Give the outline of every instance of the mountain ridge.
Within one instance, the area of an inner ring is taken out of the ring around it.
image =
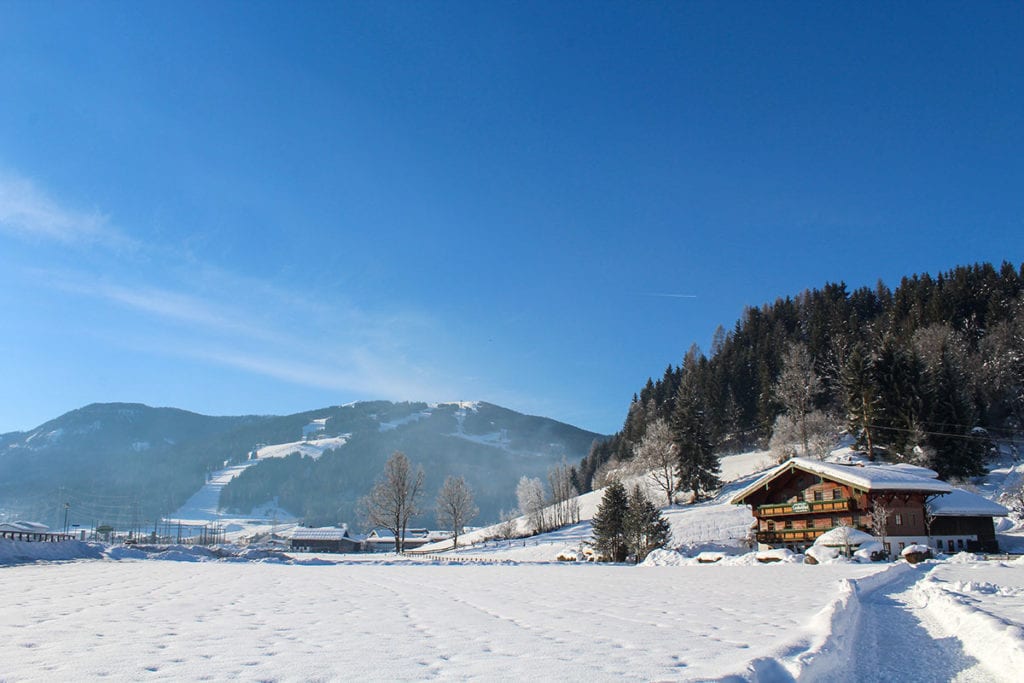
[[[203,485],[211,472],[247,459],[263,445],[301,442],[305,427],[319,420],[321,435],[350,435],[337,448],[326,451],[318,458],[288,455],[249,469],[225,488],[222,504],[241,509],[277,498],[288,501],[299,516],[313,524],[354,520],[358,498],[366,493],[392,451],[402,450],[425,467],[428,483],[423,508],[432,508],[434,489],[446,475],[465,476],[477,487],[481,516],[496,516],[499,510],[514,505],[514,487],[520,475],[544,476],[548,468],[560,460],[577,461],[601,435],[540,416],[527,415],[487,402],[424,403],[416,402],[365,401],[318,408],[287,415],[208,416],[183,409],[124,402],[89,404],[47,421],[30,430],[0,435],[0,516],[17,516],[62,524],[64,503],[70,503],[70,516],[83,525],[111,518],[114,525],[144,525],[172,511]]]

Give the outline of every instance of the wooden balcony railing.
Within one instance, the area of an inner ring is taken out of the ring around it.
[[[824,529],[794,529],[784,530],[783,529],[772,531],[757,531],[756,536],[757,542],[770,545],[805,541],[812,542],[828,530]]]
[[[757,511],[759,517],[767,517],[800,514],[814,514],[849,511],[854,508],[854,499],[841,499],[840,500],[818,501],[800,501],[793,503],[761,505]]]

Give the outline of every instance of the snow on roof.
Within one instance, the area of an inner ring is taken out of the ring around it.
[[[928,511],[935,516],[1006,516],[1010,513],[1006,508],[984,497],[962,489],[954,488],[949,494],[937,497],[928,502]]]
[[[934,479],[938,479],[938,472],[929,468],[924,467],[907,463],[897,463],[890,466],[899,470],[902,471],[926,478]]]
[[[25,521],[8,522],[0,523],[0,531],[10,532],[33,533],[45,533],[50,531],[49,527],[41,523]]]
[[[293,540],[304,540],[333,541],[352,538],[348,534],[347,524],[340,527],[319,527],[315,528],[303,527],[297,527],[287,536]]]
[[[921,472],[933,472],[927,469],[913,466],[880,464],[873,463],[848,465],[826,462],[804,458],[792,458],[770,471],[734,496],[732,500],[733,504],[742,504],[746,497],[791,468],[796,468],[867,491],[889,490],[922,491],[933,493],[947,493],[953,490],[953,486],[929,476],[922,476]]]

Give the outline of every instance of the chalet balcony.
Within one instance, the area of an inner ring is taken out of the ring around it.
[[[800,514],[817,514],[849,511],[854,509],[855,500],[850,499],[838,499],[840,500],[817,501],[799,501],[795,503],[760,505],[757,510],[757,517],[770,517]]]
[[[756,542],[764,544],[773,545],[804,542],[812,543],[820,536],[828,530],[826,529],[779,529],[772,531],[758,531],[756,534]]]

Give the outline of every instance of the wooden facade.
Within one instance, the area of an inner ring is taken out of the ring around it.
[[[818,475],[794,469],[773,481],[770,486],[749,496],[745,502],[751,505],[757,523],[756,538],[758,543],[771,546],[781,546],[802,549],[812,544],[820,535],[839,526],[846,526],[870,531],[871,523],[867,492],[859,491],[848,485],[824,479]]]
[[[850,527],[885,539],[888,553],[895,556],[904,547],[913,543],[926,543],[944,552],[997,550],[992,516],[959,514],[939,516],[929,512],[929,501],[955,490],[943,481],[916,474],[923,468],[878,465],[869,467],[815,462],[793,459],[775,469],[734,497],[733,503],[750,505],[755,520],[754,527],[756,542],[763,548],[785,547],[795,551],[805,551],[821,535],[838,527]],[[885,535],[875,533],[872,512],[876,504],[886,511]]]

